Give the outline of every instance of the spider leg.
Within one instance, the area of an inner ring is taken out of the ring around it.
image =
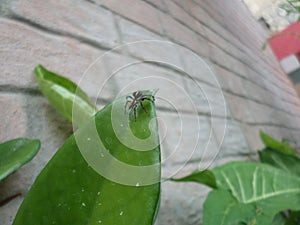
[[[128,103],[130,103],[133,99],[133,97],[131,96],[126,96],[126,103],[124,109],[125,107],[125,112],[126,114],[126,109],[128,105]]]
[[[144,111],[147,113],[147,111],[143,105],[141,101],[140,104]]]
[[[142,101],[146,100],[150,100],[148,101],[154,102],[154,100],[155,100],[153,96],[151,97],[153,98],[144,97],[143,96]]]
[[[149,98],[150,98],[154,100],[154,96],[150,94],[145,94],[143,95],[143,98],[147,98],[148,100],[151,100]],[[148,98],[148,97],[150,97]]]
[[[133,111],[134,109],[134,117],[136,123],[136,108],[137,108],[135,104]]]
[[[124,109],[125,114],[126,112],[127,106],[130,101],[128,100],[127,99]]]

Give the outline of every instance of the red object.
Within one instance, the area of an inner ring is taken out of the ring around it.
[[[279,32],[272,36],[269,40],[269,44],[279,61],[280,61],[284,58],[290,55],[295,55],[300,52],[300,22],[295,22],[287,27],[287,28]]]

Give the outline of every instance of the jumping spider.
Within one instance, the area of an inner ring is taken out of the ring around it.
[[[135,122],[136,120],[136,115],[137,107],[140,105],[145,112],[147,113],[146,109],[145,108],[142,103],[145,99],[146,100],[154,102],[155,99],[153,95],[149,94],[143,94],[143,92],[141,91],[136,91],[131,94],[133,95],[130,95],[126,96],[125,112],[127,107],[127,105],[130,112],[133,110]]]

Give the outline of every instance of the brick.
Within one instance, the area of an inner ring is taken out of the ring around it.
[[[261,140],[259,134],[260,130],[265,131],[266,131],[266,129],[262,127],[258,126],[253,126],[245,124],[241,124],[241,128],[244,135],[246,139],[250,149],[250,152],[254,152],[254,153],[264,148],[264,145]]]
[[[210,53],[210,59],[217,64],[226,68],[231,71],[232,71],[233,65],[234,67],[234,62],[232,57],[226,53],[221,49],[215,45],[209,43]]]
[[[23,102],[22,97],[11,94],[9,94],[1,93],[0,98],[0,105],[2,106],[0,110],[0,114],[3,121],[2,122],[0,126],[1,135],[0,136],[0,143],[16,138],[21,137],[26,135],[26,129],[28,129],[24,126],[26,123],[27,115],[23,108],[24,107],[24,103]]]
[[[223,17],[220,13],[220,8],[222,7],[215,7],[215,6],[214,2],[210,1],[196,0],[193,1],[196,3],[207,12],[210,16],[212,18],[221,25],[223,26],[225,25],[224,22]]]
[[[93,2],[104,6],[108,8],[116,13],[137,23],[157,33],[162,34],[163,31],[161,25],[159,18],[158,10],[146,2],[137,0],[123,0],[121,5],[118,1],[104,0],[93,0]]]
[[[240,121],[249,122],[253,122],[254,120],[252,113],[252,112],[249,107],[250,101],[244,98],[230,94],[226,93],[224,93],[226,101],[227,101],[232,117],[232,118],[236,119]]]
[[[183,70],[186,74],[187,77],[190,77],[190,79],[195,79],[198,81],[204,82],[216,87],[219,87],[218,81],[216,76],[212,67],[212,62],[206,58],[200,56],[196,54],[190,50],[185,48],[180,48],[180,54],[183,61],[184,66]]]
[[[209,23],[209,22],[211,19],[207,12],[197,4],[193,1],[187,1],[187,6],[186,8],[190,14],[194,17],[199,21],[205,24]]]
[[[193,0],[188,0],[184,1],[180,0],[173,0],[176,4],[186,11],[189,12],[189,4],[192,4],[189,2]],[[163,1],[167,1],[169,0],[165,0]]]
[[[112,13],[99,7],[95,7],[95,5],[87,1],[79,0],[67,0],[58,2],[54,0],[43,2],[36,0],[17,0],[11,7],[12,12],[20,17],[24,18],[48,29],[54,30],[63,34],[79,37],[79,38],[97,42],[102,45],[113,47],[119,44],[118,36],[115,27],[114,28]],[[54,10],[48,10],[50,9],[56,9]]]
[[[240,76],[243,77],[246,77],[244,78],[248,77],[247,70],[246,71],[247,66],[245,64],[234,58],[231,58],[232,65],[233,65],[231,69],[233,69],[231,70]]]
[[[292,140],[291,145],[297,149],[298,151],[299,153],[300,151],[300,138],[299,140],[300,135],[300,131],[298,130],[293,130],[291,131],[292,133]]]
[[[199,23],[196,19],[192,17],[183,9],[174,2],[174,1],[167,0],[165,1],[166,7],[167,9],[170,14],[171,15],[175,18],[182,22],[186,26],[195,31],[199,33],[200,35],[205,36],[205,33],[203,25]]]
[[[166,7],[164,1],[162,0],[144,0],[147,2],[152,5],[153,5],[159,9],[163,11],[166,11]]]
[[[197,36],[195,32],[192,31],[175,20],[169,16],[165,14],[162,14],[162,21],[166,35],[170,38],[194,51],[200,55],[203,56],[208,56],[209,52],[209,49],[205,40],[199,36]]]
[[[226,117],[230,116],[230,113],[226,100],[225,100],[223,91],[220,88],[216,88],[201,82],[197,81],[198,80],[185,79],[184,81],[186,84],[186,91],[188,94],[191,100],[195,105],[195,107],[199,113],[205,114],[209,116],[217,116],[226,118]]]
[[[226,46],[230,44],[222,37],[215,32],[216,31],[211,30],[211,28],[204,26],[204,28],[203,28],[205,32],[206,37],[208,38],[210,42],[211,42],[215,45],[219,47],[219,48],[226,49]]]
[[[149,30],[142,26],[128,20],[121,17],[117,17],[118,23],[119,25],[122,38],[122,41],[126,43],[129,42],[139,41],[144,40],[163,40],[162,36],[159,35]]]
[[[146,29],[139,25],[133,23],[120,17],[118,21],[122,37],[122,42],[127,45],[123,47],[134,57],[138,57],[144,60],[156,62],[166,63],[172,66],[182,68],[182,63],[179,54],[179,49],[182,49],[183,47],[174,43],[170,42],[164,38]]]
[[[247,97],[260,102],[264,102],[262,100],[264,96],[264,90],[260,87],[256,85],[249,81],[245,80],[243,82],[243,86],[245,90],[246,94]],[[268,101],[267,103],[269,103]]]
[[[203,117],[196,114],[186,114],[179,112],[176,113],[172,112],[165,112],[158,110],[157,114],[160,127],[160,131],[162,154],[162,159],[164,171],[163,172],[163,177],[168,177],[173,176],[181,171],[185,166],[191,162],[196,163],[198,168],[205,169],[214,161],[219,152],[219,148],[216,142],[210,122],[209,118]]]
[[[213,69],[215,74],[220,82],[222,88],[236,94],[246,96],[246,94],[243,83],[246,82],[245,80],[229,71],[215,64],[213,64]]]
[[[283,134],[283,129],[281,127],[273,126],[268,126],[267,128],[266,126],[265,132],[271,136],[275,139],[280,141],[284,138],[286,137]]]
[[[249,155],[251,154],[251,150],[249,148],[248,144],[242,131],[239,123],[231,119],[225,119],[213,118],[213,123],[214,123],[213,127],[218,143],[220,147],[220,151],[218,157],[218,158],[222,158],[227,156],[242,155]]]
[[[254,121],[257,123],[271,123],[277,120],[273,118],[276,115],[277,111],[265,105],[259,104],[253,101],[249,101],[248,104],[249,109],[252,113]]]
[[[98,67],[94,65],[91,69],[89,66],[105,52],[93,48],[76,40],[68,38],[64,38],[50,35],[37,31],[28,26],[5,19],[0,19],[0,27],[3,31],[0,36],[1,40],[6,40],[6,48],[0,52],[0,59],[6,63],[2,65],[2,72],[0,76],[0,84],[37,89],[38,85],[33,74],[34,67],[40,64],[44,65],[48,69],[64,76],[79,84],[90,96],[94,96],[98,93],[99,89],[106,78],[106,65],[99,60],[97,62]]]

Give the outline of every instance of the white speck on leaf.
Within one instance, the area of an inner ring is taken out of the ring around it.
[[[105,137],[105,141],[107,144],[111,144],[112,142],[112,138],[108,137],[106,139]]]
[[[85,207],[87,205],[85,203],[81,203],[83,204],[81,205]]]
[[[121,217],[123,215],[123,211],[121,211],[120,214]]]

